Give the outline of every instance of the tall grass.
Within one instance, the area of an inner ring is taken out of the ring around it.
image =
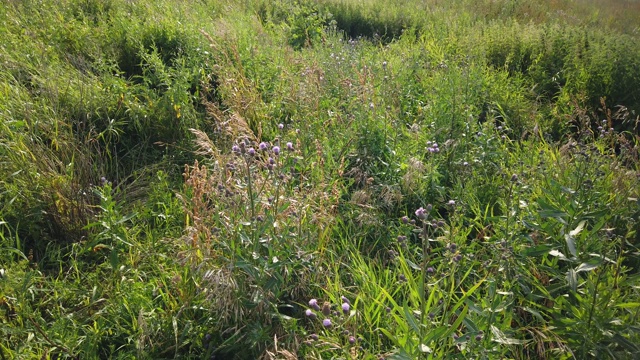
[[[640,216],[638,115],[640,98],[636,2],[441,1],[255,1],[152,2],[64,0],[0,4],[0,267],[0,358],[13,358],[436,359],[589,359],[638,357],[638,220]]]

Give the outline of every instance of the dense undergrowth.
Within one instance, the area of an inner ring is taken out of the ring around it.
[[[32,0],[2,2],[0,11],[0,359],[122,358],[265,359],[632,359],[640,356],[639,158],[640,54],[637,1],[350,1],[211,1]]]

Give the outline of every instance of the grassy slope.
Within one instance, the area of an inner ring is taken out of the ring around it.
[[[639,146],[637,113],[640,109],[640,49],[637,24],[638,2],[504,1],[397,2],[324,0],[319,2],[265,1],[66,1],[3,2],[0,13],[0,324],[1,358],[318,358],[517,358],[632,358],[638,355],[638,290]]]

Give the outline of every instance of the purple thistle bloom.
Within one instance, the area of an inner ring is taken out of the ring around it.
[[[232,148],[232,152],[236,154],[239,154],[241,151],[239,146],[237,145],[233,145]]]
[[[323,323],[323,326],[327,328],[331,327],[332,323],[330,319],[326,318],[325,318],[322,323]]]
[[[266,143],[265,142],[261,142],[259,145],[259,149],[262,151],[268,150],[267,149],[268,147]]]
[[[255,154],[256,153],[254,148],[252,147],[248,149],[247,152],[250,156],[254,156]]]
[[[310,319],[315,319],[317,316],[312,310],[308,309],[305,312],[305,314],[306,316],[312,318]]]
[[[280,153],[280,147],[278,146],[274,146],[272,149],[272,150],[275,155],[279,155]]]
[[[309,302],[309,306],[313,308],[313,309],[317,311],[321,309],[320,308],[318,304],[317,299],[311,299]]]
[[[341,296],[341,300],[346,303],[350,304],[350,302],[348,298],[344,296]]]
[[[404,224],[408,224],[409,222],[409,218],[407,216],[403,216],[401,219],[402,223]]]
[[[344,315],[349,314],[350,310],[350,306],[349,303],[346,302],[342,304],[342,308]]]
[[[350,336],[348,341],[349,341],[350,344],[355,344],[356,340],[354,336]]]
[[[435,269],[433,267],[429,267],[426,269],[427,273],[431,273],[430,274],[434,273]]]
[[[282,130],[284,128],[284,124],[280,123],[279,125],[278,123],[278,129]]]
[[[291,142],[287,142],[286,144],[287,150],[292,151],[294,150],[293,144]]]

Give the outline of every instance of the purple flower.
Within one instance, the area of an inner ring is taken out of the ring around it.
[[[454,206],[456,204],[455,200],[449,200],[447,204],[451,206]]]
[[[287,150],[292,151],[294,150],[293,144],[291,142],[287,142],[286,144]]]
[[[409,218],[407,216],[403,216],[401,219],[402,223],[404,224],[408,224],[409,222]]]
[[[234,144],[232,147],[232,152],[236,154],[240,154],[241,151],[239,146]]]
[[[427,215],[425,210],[422,206],[415,211],[415,215],[420,219],[425,219]]]
[[[309,306],[313,308],[313,309],[317,311],[321,309],[320,308],[318,304],[317,299],[311,299],[309,302]]]
[[[350,310],[350,306],[349,303],[345,302],[342,304],[342,308],[344,315],[349,314]]]
[[[306,316],[312,318],[310,319],[315,319],[317,316],[312,310],[308,309],[305,312],[305,314]]]
[[[355,344],[356,340],[354,336],[350,336],[348,341],[349,341],[350,344]]]
[[[330,319],[326,318],[325,318],[322,323],[324,327],[328,328],[331,327],[332,323]]]
[[[254,148],[252,147],[248,149],[247,152],[250,156],[254,156],[255,154],[256,153]]]
[[[350,302],[348,298],[344,296],[341,296],[341,300],[346,303],[350,304]]]
[[[262,151],[268,150],[267,149],[268,147],[266,143],[265,142],[261,142],[259,145],[259,149]]]
[[[272,150],[275,155],[279,155],[280,153],[280,147],[278,146],[274,146],[272,149]]]
[[[278,129],[282,130],[284,128],[284,124],[280,123],[279,125],[278,123]]]
[[[319,337],[318,336],[318,335],[314,333],[315,334],[311,334],[310,337],[313,341],[317,341]]]
[[[426,269],[427,273],[431,273],[430,274],[434,273],[435,269],[433,267],[429,267]]]

